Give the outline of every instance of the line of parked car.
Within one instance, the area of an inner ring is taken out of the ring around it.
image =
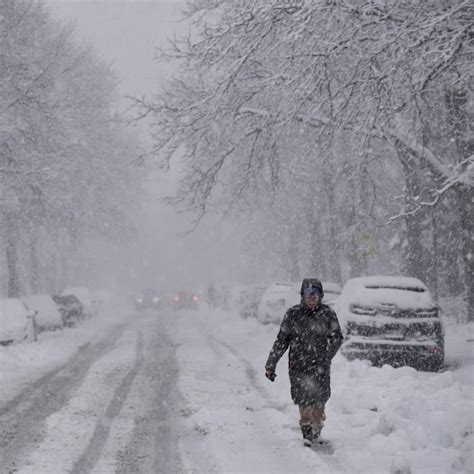
[[[64,289],[60,294],[55,295],[41,294],[29,295],[18,298],[0,298],[0,345],[5,346],[20,342],[35,342],[39,333],[46,331],[60,330],[66,327],[74,327],[82,321],[91,317],[98,311],[98,307],[103,303],[106,297],[104,292],[93,293],[86,287],[72,287]]]
[[[427,287],[423,282],[415,278],[396,276],[369,276],[349,279],[343,287],[333,282],[322,281],[325,294],[323,302],[333,307],[337,313],[345,338],[341,351],[347,359],[366,359],[379,366],[387,363],[395,366],[406,365],[425,370],[440,370],[444,364],[444,331],[439,308]],[[255,318],[262,324],[280,324],[286,309],[300,302],[300,283],[284,282],[276,282],[269,286],[257,285],[224,286],[218,289],[219,301],[224,302],[220,308],[237,310],[243,318]]]

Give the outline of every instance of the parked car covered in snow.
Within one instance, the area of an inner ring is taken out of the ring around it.
[[[346,283],[336,305],[336,310],[345,334],[345,341],[341,349],[342,354],[351,359],[358,358],[367,359],[378,365],[385,363],[395,365],[407,365],[422,369],[438,370],[442,367],[444,359],[444,332],[437,305],[425,284],[418,279],[406,277],[372,276],[349,279]]]
[[[30,295],[21,297],[21,300],[26,304],[28,308],[36,312],[36,323],[39,332],[50,330],[56,330],[64,328],[64,321],[57,305],[49,294],[37,294],[35,295]]]
[[[248,286],[244,285],[236,285],[231,288],[231,309],[236,312],[240,313],[242,309],[245,304],[247,297],[248,290]]]
[[[94,309],[93,303],[93,299],[90,290],[86,287],[70,287],[65,289],[61,292],[61,296],[74,295],[83,305],[83,309],[85,317],[90,317],[95,314]]]
[[[282,282],[278,282],[269,286],[265,291],[262,296],[259,304],[257,318],[260,323],[265,324],[271,323],[280,324],[287,309],[294,305],[299,304],[301,299],[300,294],[300,284]]]
[[[260,301],[267,287],[263,285],[249,285],[242,288],[239,294],[236,299],[236,303],[240,316],[245,319],[250,318],[257,318],[258,314],[258,310]]]
[[[232,304],[232,285],[228,284],[223,284],[215,286],[212,291],[213,294],[211,298],[208,289],[207,294],[208,302],[211,308],[219,308],[225,311],[230,311]]]
[[[21,342],[25,341],[32,342],[37,340],[36,313],[25,305],[21,300],[13,298],[0,299],[0,345],[5,346],[17,342]]]
[[[322,281],[322,283],[324,294],[323,303],[324,303],[330,306],[334,306],[341,293],[342,290],[340,285],[336,283],[328,281]]]
[[[84,312],[84,306],[75,295],[67,295],[63,296],[57,295],[53,295],[52,298],[57,305],[62,317],[65,326],[69,327],[73,327],[86,318],[86,314]]]

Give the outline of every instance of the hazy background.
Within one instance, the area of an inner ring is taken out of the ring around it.
[[[143,187],[137,190],[142,204],[141,213],[136,215],[134,224],[136,232],[135,237],[128,245],[115,246],[107,243],[105,251],[101,244],[98,251],[101,263],[97,269],[92,262],[87,271],[105,285],[118,283],[137,287],[156,286],[167,289],[181,285],[205,289],[209,282],[251,279],[256,276],[251,263],[244,256],[240,236],[236,235],[236,227],[232,221],[223,221],[221,217],[209,217],[194,232],[189,233],[193,225],[191,216],[178,214],[169,206],[162,204],[161,197],[173,193],[179,173],[177,162],[168,173],[158,170],[151,159],[147,159],[143,165]],[[62,20],[74,22],[77,40],[89,43],[113,69],[117,76],[119,93],[122,97],[117,107],[121,115],[128,116],[131,103],[127,96],[141,97],[151,96],[160,89],[161,81],[173,73],[175,65],[154,60],[156,48],[168,46],[168,39],[188,33],[188,25],[181,19],[180,12],[184,2],[156,0],[152,1],[79,0],[47,1],[53,15]],[[143,149],[137,150],[137,154],[149,148],[150,140],[147,123],[143,122],[137,125],[131,124],[133,131],[139,135]]]
[[[349,109],[330,90],[346,80],[357,58],[343,44],[358,47],[353,41],[340,43],[346,57],[335,55],[334,65],[320,61],[313,48],[330,55],[324,48],[356,26],[338,3],[330,7],[348,24],[341,23],[317,2],[303,2],[298,8],[312,15],[318,29],[308,31],[286,2],[246,2],[180,1],[44,0],[39,3],[21,0],[2,4],[5,18],[17,24],[4,23],[4,81],[0,83],[0,157],[6,168],[0,168],[0,228],[6,251],[0,274],[2,292],[11,296],[39,292],[56,292],[67,286],[144,288],[205,288],[211,283],[270,283],[278,280],[297,281],[310,275],[342,284],[350,277],[379,274],[415,276],[424,281],[436,296],[472,299],[472,156],[472,66],[464,61],[464,50],[453,50],[458,62],[446,64],[440,77],[429,74],[432,61],[447,61],[440,49],[456,31],[466,31],[465,19],[460,11],[423,47],[427,52],[413,53],[411,26],[394,39],[390,16],[375,25],[365,25],[378,45],[364,53],[353,88]],[[420,4],[413,4],[426,29],[443,13]],[[369,77],[363,62],[377,58],[388,73]],[[158,51],[172,45],[180,60],[157,61]],[[181,207],[164,205],[164,197],[179,197]],[[405,97],[422,94],[423,110]],[[271,36],[261,43],[263,23]],[[327,120],[335,106],[339,111],[337,120]],[[188,4],[193,23],[181,14]],[[301,36],[292,34],[297,24],[306,32]],[[393,46],[397,57],[380,53]],[[203,208],[206,212],[196,228],[196,217]],[[157,165],[160,159],[170,166],[166,172]],[[328,39],[315,42],[316,30]],[[379,87],[387,88],[381,105]],[[75,27],[72,41],[66,23]],[[191,42],[179,41],[190,32]],[[147,119],[134,122],[141,112]],[[147,153],[156,146],[160,153]],[[272,21],[281,14],[282,23]],[[334,20],[333,30],[325,25]]]

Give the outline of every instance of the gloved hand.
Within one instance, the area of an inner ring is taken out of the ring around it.
[[[267,369],[265,373],[265,375],[270,381],[274,382],[277,375],[276,374],[272,369]]]

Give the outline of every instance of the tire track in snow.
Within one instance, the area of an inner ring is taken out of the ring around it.
[[[150,473],[154,472],[173,473],[184,473],[178,451],[179,442],[177,433],[176,420],[180,395],[176,386],[179,372],[176,360],[176,347],[166,333],[166,328],[162,325],[151,340],[146,350],[147,357],[142,374],[136,382],[137,390],[146,392],[146,398],[142,394],[143,411],[134,419],[134,427],[131,438],[125,447],[118,452],[116,458],[117,465],[115,470],[116,474],[127,474],[133,472]]]
[[[30,447],[43,439],[42,425],[45,419],[62,408],[73,396],[85,378],[90,368],[97,359],[112,349],[114,345],[125,329],[125,325],[115,326],[106,338],[94,344],[90,343],[81,346],[78,350],[65,364],[49,372],[26,388],[18,395],[4,405],[0,410],[0,423],[2,427],[0,435],[0,458],[2,462],[2,467],[6,472],[18,469],[22,464],[22,456],[30,451]]]
[[[264,387],[262,387],[258,381],[258,376],[256,371],[250,362],[236,351],[233,347],[224,341],[218,339],[214,336],[209,336],[209,341],[212,346],[222,346],[236,358],[240,362],[245,366],[246,374],[252,385],[263,399],[267,400],[267,406],[278,411],[283,412],[287,407],[287,405],[278,404],[272,401],[270,396],[267,392]]]
[[[88,365],[89,367],[93,362],[92,357],[97,356],[104,352],[114,344],[123,331],[125,326],[122,325],[115,328],[107,338],[94,344],[88,342],[80,346],[74,354],[62,365],[49,371],[28,386],[13,398],[0,407],[0,417],[7,415],[22,405],[26,408],[25,405],[31,405],[37,396],[35,392],[42,389],[48,383],[54,379],[57,375],[61,376],[62,371],[74,372],[78,375],[82,374],[82,370]]]
[[[90,472],[98,461],[102,450],[107,440],[113,420],[120,412],[136,376],[144,362],[144,351],[143,334],[139,332],[136,346],[136,359],[134,364],[121,383],[115,391],[114,395],[105,413],[104,417],[97,422],[93,435],[87,447],[77,462],[75,463],[71,472],[75,474]]]
[[[87,352],[91,346],[90,341],[78,347],[76,353],[65,363],[56,368],[51,370],[45,374],[28,386],[13,398],[5,403],[0,409],[0,418],[11,413],[14,410],[21,405],[31,404],[31,403],[36,391],[53,379],[55,376],[68,367],[72,359],[76,359]]]

